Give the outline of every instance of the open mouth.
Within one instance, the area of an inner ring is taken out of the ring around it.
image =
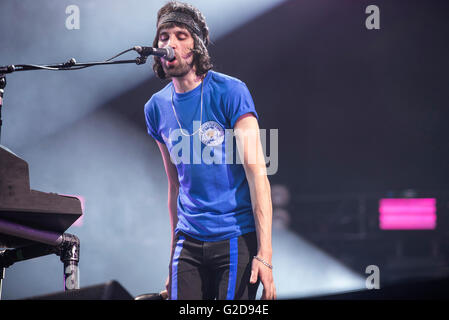
[[[173,64],[177,61],[176,56],[174,59],[170,61],[168,60],[166,60],[166,62],[168,65],[172,65]]]

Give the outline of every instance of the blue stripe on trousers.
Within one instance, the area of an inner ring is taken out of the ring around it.
[[[186,237],[180,236],[178,241],[177,241],[172,263],[172,269],[171,290],[171,295],[170,299],[173,300],[177,300],[178,298],[177,292],[178,290],[177,276],[178,266],[179,259],[185,238]]]
[[[238,238],[236,237],[231,239],[230,238],[229,244],[230,242],[230,261],[229,274],[228,287],[226,300],[233,300],[235,295],[235,291],[237,276],[238,254]]]

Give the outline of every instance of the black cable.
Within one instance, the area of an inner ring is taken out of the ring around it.
[[[71,67],[72,64],[73,65],[77,62],[72,58],[66,63],[66,67],[53,67],[37,65],[32,64],[22,65],[15,65],[16,68],[22,68],[31,67],[41,69],[52,71],[76,70],[85,69],[83,68],[92,67],[90,66]],[[130,51],[134,50],[134,47],[123,51],[116,55],[106,60],[100,62],[100,63],[104,62],[108,62]]]
[[[134,50],[134,46],[133,48],[128,49],[124,51],[123,51],[120,53],[114,56],[113,57],[106,60],[104,61],[107,62],[121,55],[122,55],[127,52]]]

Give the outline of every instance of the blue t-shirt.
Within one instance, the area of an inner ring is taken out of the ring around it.
[[[219,241],[242,235],[255,230],[255,226],[249,188],[244,169],[237,154],[232,130],[238,118],[244,114],[251,113],[258,118],[252,98],[246,85],[241,80],[210,70],[203,81],[203,100],[202,117],[200,121],[201,85],[185,93],[176,93],[172,82],[151,97],[144,109],[148,133],[158,141],[165,144],[177,169],[180,186],[177,203],[178,221],[175,232],[181,231],[197,239],[204,241]],[[182,128],[181,132],[178,121]]]

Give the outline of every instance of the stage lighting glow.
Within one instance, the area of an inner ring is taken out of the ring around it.
[[[379,203],[379,214],[380,228],[383,230],[402,230],[435,229],[436,227],[436,198],[414,198],[412,199],[381,199]]]

